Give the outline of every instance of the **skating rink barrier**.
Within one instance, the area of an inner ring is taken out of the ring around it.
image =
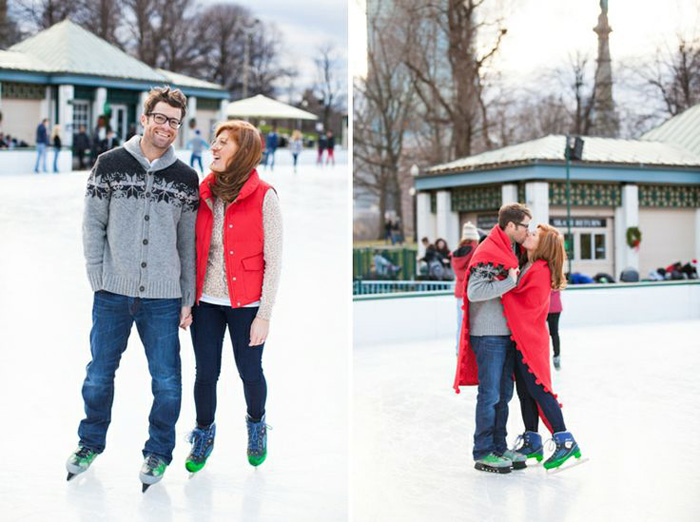
[[[689,281],[648,282],[600,285],[572,285],[562,292],[563,311],[560,320],[560,329],[593,325],[616,324],[691,319],[700,318],[700,280]],[[451,291],[438,292],[414,292],[399,294],[373,295],[357,295],[353,299],[354,344],[361,345],[376,343],[399,342],[450,337],[456,332],[456,299]]]

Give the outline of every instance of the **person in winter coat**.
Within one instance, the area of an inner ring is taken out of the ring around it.
[[[197,273],[196,298],[191,331],[196,361],[196,375],[194,389],[196,412],[196,426],[189,436],[192,447],[185,466],[191,473],[202,469],[213,449],[216,427],[215,423],[217,382],[221,367],[223,339],[227,328],[232,342],[235,361],[243,386],[247,409],[246,423],[248,435],[247,457],[253,467],[262,464],[267,454],[267,430],[265,411],[267,387],[262,365],[262,356],[280,277],[282,253],[282,222],[279,202],[274,188],[260,179],[256,169],[262,158],[262,144],[258,129],[246,121],[231,120],[218,124],[211,148],[213,160],[210,166],[211,172],[200,185],[200,200],[196,226]]]
[[[294,171],[296,174],[297,168],[298,158],[303,149],[303,138],[302,133],[298,130],[294,130],[291,137],[290,146],[290,150],[292,154],[293,158],[293,163]]]
[[[572,457],[581,458],[581,451],[572,434],[567,430],[557,396],[552,390],[549,360],[549,337],[545,323],[550,306],[550,295],[552,290],[562,290],[566,284],[564,265],[566,257],[563,235],[554,227],[541,223],[534,232],[522,243],[528,255],[528,260],[521,270],[517,287],[504,297],[504,307],[507,319],[513,324],[518,324],[513,312],[521,309],[528,324],[525,328],[513,328],[517,351],[515,362],[515,372],[516,388],[520,402],[525,431],[517,440],[514,450],[528,458],[543,459],[543,446],[538,430],[539,416],[551,433],[556,446],[554,453],[543,463],[546,469],[556,468]]]
[[[547,322],[550,336],[552,340],[554,356],[553,357],[553,363],[556,370],[560,370],[560,341],[558,329],[560,315],[563,309],[561,299],[561,290],[552,290],[550,297],[550,305],[547,318]]]
[[[53,171],[54,173],[58,173],[58,159],[62,145],[60,134],[61,132],[60,125],[55,125],[52,131],[51,138],[52,144],[54,148]]]
[[[85,155],[86,151],[90,148],[90,139],[86,132],[86,129],[84,125],[80,125],[79,131],[75,136],[73,141],[73,145],[75,149],[79,162],[79,168],[84,170],[85,166]]]
[[[458,356],[459,350],[459,344],[463,315],[463,298],[465,290],[464,286],[466,271],[472,256],[478,244],[479,236],[476,228],[471,222],[467,222],[463,226],[461,239],[457,249],[450,254],[451,265],[455,275],[455,294],[457,305],[457,323],[456,346],[456,353]]]
[[[48,127],[48,119],[45,117],[37,127],[36,132],[36,143],[37,157],[34,172],[39,173],[40,163],[45,173],[47,172],[46,160],[47,148],[49,144]]]

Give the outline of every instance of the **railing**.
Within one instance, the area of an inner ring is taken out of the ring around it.
[[[411,292],[420,292],[424,293],[437,292],[453,291],[454,287],[454,281],[373,281],[357,280],[353,282],[353,295],[397,294]]]
[[[393,248],[388,246],[383,248],[379,247],[353,248],[353,277],[356,279],[395,279],[410,280],[414,278],[416,274],[417,256],[417,250],[409,248]],[[400,272],[393,278],[377,276],[373,266],[373,256],[375,251],[379,251],[393,264],[401,267]]]

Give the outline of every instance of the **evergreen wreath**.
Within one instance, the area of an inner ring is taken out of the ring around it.
[[[626,232],[626,236],[627,244],[630,248],[639,248],[640,242],[641,244],[642,234],[638,227],[629,227]]]

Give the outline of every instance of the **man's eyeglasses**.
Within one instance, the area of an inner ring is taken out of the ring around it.
[[[183,122],[175,118],[170,118],[160,113],[150,113],[146,116],[151,116],[156,124],[162,125],[167,123],[171,128],[176,130],[180,128]]]
[[[515,222],[513,222],[516,227],[521,226],[526,227],[524,228],[529,228],[529,223]]]

